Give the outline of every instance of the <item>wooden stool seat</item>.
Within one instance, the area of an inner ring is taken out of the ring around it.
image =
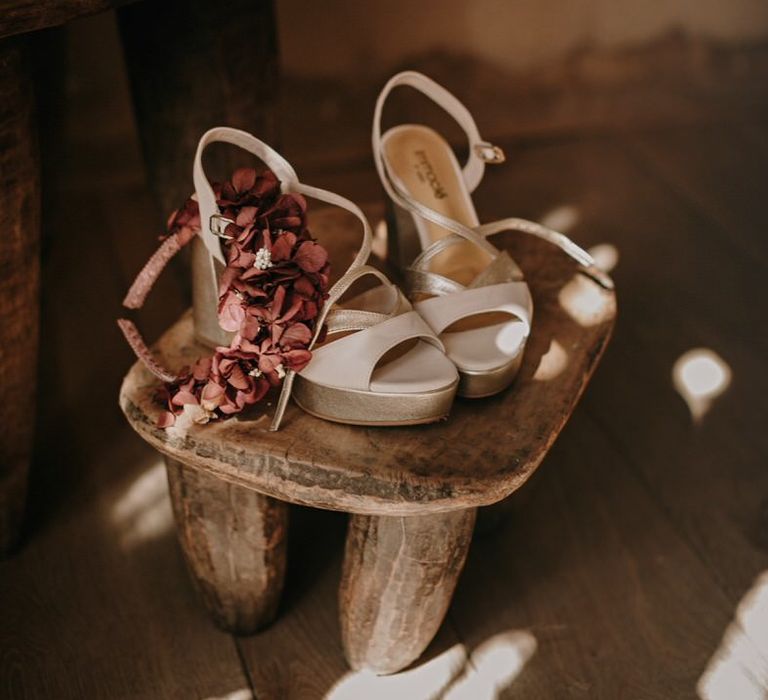
[[[615,295],[580,273],[571,260],[551,245],[519,234],[496,237],[496,244],[508,249],[525,273],[535,302],[533,327],[520,373],[513,387],[498,396],[480,400],[457,400],[448,420],[430,426],[379,428],[348,426],[322,421],[291,405],[279,433],[268,432],[270,413],[256,414],[192,427],[184,433],[155,427],[162,405],[157,402],[158,383],[140,363],[133,366],[122,385],[120,404],[134,430],[169,459],[171,488],[179,527],[187,533],[192,512],[199,530],[215,526],[200,519],[202,511],[219,520],[219,535],[182,539],[188,561],[220,623],[245,632],[266,623],[274,608],[243,622],[232,599],[235,576],[211,570],[210,553],[256,531],[255,548],[268,554],[270,596],[281,583],[283,562],[275,563],[275,543],[285,535],[284,502],[352,513],[342,585],[342,629],[347,656],[353,666],[387,673],[406,666],[422,652],[438,628],[451,597],[471,537],[475,508],[504,500],[532,474],[559,433],[583,391],[609,339],[616,313]],[[209,351],[196,344],[189,312],[161,337],[156,349],[167,366],[178,369]],[[262,501],[247,500],[250,510],[235,517],[226,512],[236,506],[231,494],[241,489],[262,493]],[[334,212],[320,212],[312,230],[343,226]],[[259,611],[248,592],[242,591],[241,607]],[[210,603],[212,579],[216,601]]]

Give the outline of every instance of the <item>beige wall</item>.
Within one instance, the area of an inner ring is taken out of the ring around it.
[[[728,42],[754,41],[768,37],[768,0],[508,0],[378,0],[358,3],[351,0],[277,0],[283,67],[289,74],[321,76],[380,73],[390,70],[410,57],[436,50],[475,54],[505,69],[524,69],[536,66],[583,47],[618,48],[645,42],[679,29],[693,36]]]

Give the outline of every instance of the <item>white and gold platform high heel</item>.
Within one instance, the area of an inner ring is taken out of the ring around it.
[[[404,273],[406,294],[442,342],[460,374],[459,395],[476,398],[498,393],[511,384],[520,368],[533,317],[533,302],[521,269],[509,255],[492,245],[486,237],[507,230],[519,231],[545,239],[561,248],[602,284],[609,285],[611,280],[596,267],[590,255],[561,234],[538,224],[513,217],[481,226],[471,196],[483,177],[485,165],[505,162],[503,150],[483,140],[469,111],[452,94],[426,76],[409,70],[391,78],[380,93],[374,113],[372,141],[373,153],[380,179],[388,196],[388,256]],[[462,169],[447,141],[433,129],[419,124],[401,124],[381,134],[381,121],[384,104],[392,90],[405,85],[420,91],[448,112],[468,134],[469,158]]]

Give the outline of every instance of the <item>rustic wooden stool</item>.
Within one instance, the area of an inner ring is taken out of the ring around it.
[[[270,434],[268,414],[194,426],[182,434],[157,428],[157,381],[137,362],[124,380],[119,402],[133,429],[164,455],[179,538],[189,569],[207,608],[221,626],[236,633],[252,633],[269,623],[275,616],[284,576],[288,502],[351,513],[340,590],[340,611],[343,646],[351,667],[383,673],[397,672],[419,657],[438,630],[448,607],[471,540],[477,508],[500,502],[522,485],[535,470],[566,421],[586,385],[610,337],[616,310],[615,295],[580,273],[566,256],[548,244],[519,235],[496,242],[510,250],[528,278],[535,305],[533,330],[516,385],[499,396],[481,400],[457,400],[448,421],[423,427],[367,428],[323,422],[292,405],[279,432]],[[191,314],[186,314],[161,339],[156,347],[167,367],[180,368],[208,351],[194,342]],[[336,213],[322,213],[311,221],[313,231],[343,227]]]

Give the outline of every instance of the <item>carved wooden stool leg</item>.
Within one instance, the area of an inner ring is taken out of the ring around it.
[[[219,626],[236,633],[250,634],[268,625],[275,616],[283,584],[286,560],[286,543],[288,507],[285,503],[186,466],[166,457],[167,472],[178,537],[190,572],[203,601]]]
[[[35,127],[32,76],[26,36],[0,40],[0,220],[2,224],[2,239],[0,243],[0,557],[10,550],[17,540],[23,515],[34,422],[34,404],[37,363],[39,289],[39,165]]]
[[[349,526],[340,591],[340,612],[343,643],[347,659],[353,669],[368,669],[380,674],[392,673],[402,669],[420,656],[436,633],[445,616],[468,550],[475,520],[475,508],[451,512],[411,517],[372,516],[352,515]]]

